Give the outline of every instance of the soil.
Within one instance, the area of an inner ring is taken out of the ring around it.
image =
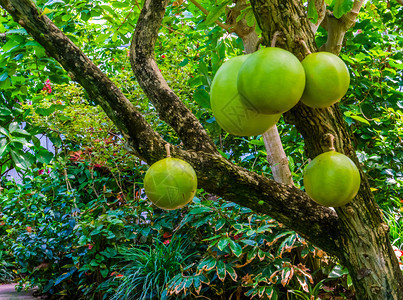
[[[34,290],[32,290],[17,292],[15,289],[16,284],[15,283],[13,284],[8,284],[0,285],[0,300],[26,300],[39,299],[34,297],[33,296]]]

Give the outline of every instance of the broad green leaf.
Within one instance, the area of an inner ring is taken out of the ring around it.
[[[9,129],[10,134],[15,131],[18,127],[18,123],[16,122],[12,122],[11,124],[10,122]]]
[[[12,111],[6,107],[0,107],[0,116],[8,116],[12,115]]]
[[[21,153],[20,151],[16,151],[12,150],[10,151],[13,162],[16,166],[17,167],[21,169],[26,169],[30,167],[32,165],[33,161],[29,154],[31,153]]]
[[[210,103],[210,97],[206,90],[202,89],[197,89],[193,95],[193,99],[203,108],[207,108],[205,109],[211,108]]]
[[[8,144],[7,139],[4,138],[0,140],[0,159],[4,153],[8,150]]]
[[[49,164],[53,158],[54,155],[46,149],[42,148],[42,150],[41,148],[36,156],[37,160],[45,164]]]
[[[370,125],[370,123],[365,119],[359,116],[355,116],[351,115],[350,117],[355,120],[360,121],[358,122],[364,123],[368,125]]]
[[[11,132],[14,134],[18,134],[26,136],[30,136],[30,135],[27,131],[23,129],[18,128],[13,131]]]
[[[344,275],[348,274],[348,269],[340,265],[336,265],[329,274],[328,277],[329,278],[334,279],[342,277]]]
[[[182,67],[186,66],[189,62],[189,59],[186,58],[182,60],[183,61],[179,63],[179,66]]]
[[[334,0],[332,4],[333,5],[334,5],[333,11],[333,15],[337,18],[339,18],[341,17],[352,9],[354,1],[355,0]]]
[[[9,134],[8,130],[2,127],[0,127],[0,133],[6,136],[9,136]]]
[[[236,255],[238,258],[242,253],[242,248],[239,244],[234,242],[235,241],[230,240],[229,245],[234,255]]]
[[[217,274],[218,278],[222,281],[224,281],[224,280],[226,276],[226,270],[224,262],[221,260],[220,259],[217,263],[216,270],[217,270]]]
[[[212,25],[214,22],[218,20],[218,19],[222,14],[224,12],[228,2],[226,1],[216,6],[211,10],[210,11],[205,21],[205,24],[208,26]]]
[[[7,71],[3,73],[0,75],[0,82],[1,82],[7,79],[8,77],[8,72]]]
[[[217,246],[222,252],[227,246],[231,240],[229,238],[226,238],[219,240]]]
[[[234,268],[230,266],[226,266],[226,270],[228,274],[232,279],[234,281],[238,280],[237,279],[237,274]]]
[[[212,210],[211,208],[202,206],[203,207],[197,207],[193,209],[188,213],[190,214],[194,214],[194,215],[206,213],[204,212],[211,212]]]
[[[315,0],[310,0],[308,6],[308,13],[307,15],[309,20],[314,24],[316,24],[318,20],[318,13],[315,4]]]

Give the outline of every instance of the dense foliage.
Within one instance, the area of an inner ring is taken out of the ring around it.
[[[320,294],[324,297],[337,296],[352,299],[351,281],[345,269],[335,260],[274,220],[199,190],[197,196],[189,206],[179,211],[162,211],[151,205],[143,193],[142,182],[146,166],[129,152],[121,135],[106,116],[68,76],[55,61],[47,56],[43,48],[37,43],[7,15],[0,16],[0,36],[0,164],[1,168],[0,223],[0,282],[19,276],[20,287],[38,286],[42,292],[68,298],[109,299],[113,294],[120,299],[185,298],[201,294],[212,299],[238,297],[309,299]],[[403,146],[402,55],[402,30],[397,21],[402,18],[403,9],[394,2],[371,1],[367,4],[354,29],[348,32],[341,57],[347,63],[352,76],[351,86],[341,105],[348,125],[355,138],[356,148],[377,200],[391,228],[390,232],[398,257],[403,246],[402,225]],[[211,112],[209,100],[210,85],[216,71],[225,59],[241,54],[243,50],[240,39],[219,27],[213,27],[215,15],[224,21],[226,1],[215,8],[212,3],[200,2],[215,13],[206,18],[194,5],[176,1],[169,7],[157,45],[157,61],[160,69],[169,84],[204,125],[225,157],[243,167],[270,176],[262,136],[244,138],[228,135],[220,129]],[[180,142],[170,127],[158,119],[156,111],[144,96],[131,74],[128,56],[128,35],[133,29],[141,7],[128,1],[94,2],[67,1],[37,1],[47,15],[113,79],[159,133],[173,145]],[[302,171],[308,161],[304,154],[302,137],[281,119],[279,129],[296,186],[303,188]],[[54,153],[42,146],[38,138],[44,133],[55,146]],[[15,167],[23,179],[17,182],[5,175]],[[248,6],[241,14],[253,25],[254,17]],[[325,32],[321,31],[317,39],[319,46],[324,40]]]

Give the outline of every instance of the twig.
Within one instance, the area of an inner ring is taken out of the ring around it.
[[[278,31],[276,31],[273,36],[273,37],[271,41],[271,47],[275,47],[277,40],[277,38],[281,36],[282,34],[282,32]]]
[[[170,152],[170,145],[171,144],[167,143],[165,144],[166,154],[167,157],[171,157]]]
[[[306,43],[303,39],[300,39],[299,42],[304,48],[307,54],[308,55],[312,53],[308,47]]]

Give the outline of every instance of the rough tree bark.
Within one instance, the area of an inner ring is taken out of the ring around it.
[[[350,205],[337,209],[337,214],[332,210],[316,204],[302,191],[292,186],[284,185],[234,165],[221,157],[199,122],[172,91],[159,72],[153,56],[154,46],[168,0],[146,0],[136,28],[131,48],[132,67],[142,88],[159,111],[160,115],[176,132],[182,140],[186,150],[176,146],[171,146],[171,155],[188,161],[196,170],[200,184],[205,190],[252,209],[270,215],[329,253],[337,256],[348,268],[357,292],[357,299],[400,299],[403,294],[403,277],[388,238],[387,226],[382,219],[370,192],[368,182],[361,171],[362,183],[359,194]],[[0,5],[44,47],[49,55],[55,58],[104,110],[121,131],[137,155],[150,164],[165,156],[165,141],[154,131],[141,114],[112,82],[29,0],[0,0]],[[311,50],[316,50],[312,33],[301,2],[290,0],[253,0],[252,4],[266,43],[275,32],[281,30],[286,38],[280,46],[291,51],[302,59],[305,53],[298,40],[303,38]],[[332,133],[336,138],[336,149],[348,155],[358,164],[340,112],[336,106],[326,109],[311,109],[298,104],[293,110],[286,114],[287,120],[293,123],[305,138],[307,154],[312,158],[327,148],[320,139],[327,133]],[[170,114],[165,113],[163,109],[168,109]],[[259,200],[263,200],[263,205],[258,204]]]

